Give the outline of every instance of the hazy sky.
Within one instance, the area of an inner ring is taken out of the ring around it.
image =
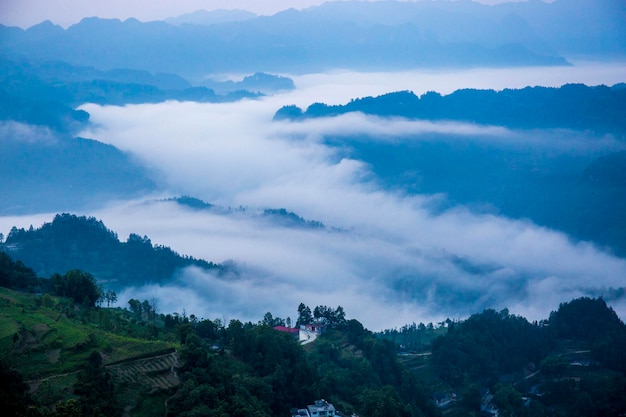
[[[48,20],[65,27],[77,22],[86,17],[118,18],[122,20],[131,17],[144,21],[159,20],[202,9],[208,10],[223,9],[243,9],[259,14],[271,15],[279,11],[291,8],[301,9],[326,2],[325,0],[109,0],[105,1],[97,0],[0,0],[0,23],[5,25],[18,26],[26,28],[43,21]],[[513,0],[474,0],[486,4],[496,4]]]

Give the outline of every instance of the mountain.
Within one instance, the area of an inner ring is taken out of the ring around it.
[[[285,209],[267,209],[263,211],[262,217],[276,224],[284,227],[308,229],[323,229],[326,227],[321,222],[315,221],[308,221],[304,219],[296,214]]]
[[[53,100],[47,100],[37,96],[17,96],[0,89],[0,121],[12,121],[25,124],[49,128],[54,131],[65,133],[75,133],[87,125],[89,118],[89,114],[82,110],[76,110],[61,101]]]
[[[315,103],[308,107],[306,111],[290,106],[283,107],[275,115],[275,120],[289,119],[294,120],[311,117],[326,117],[355,112],[384,117],[402,117],[412,119],[440,121],[456,121],[527,129],[564,128],[583,130],[587,129],[602,132],[626,132],[626,121],[623,116],[623,111],[626,107],[626,90],[619,84],[613,87],[601,86],[590,87],[582,84],[568,84],[558,88],[536,87],[527,87],[523,89],[506,89],[502,91],[465,89],[443,96],[435,92],[430,92],[418,97],[410,91],[395,92],[379,96],[355,99],[344,105],[329,106],[322,103]]]
[[[520,66],[537,65],[568,65],[567,57],[591,59],[612,59],[626,56],[626,30],[623,24],[624,5],[613,0],[592,1],[570,0],[515,2],[492,6],[467,1],[453,2],[441,1],[413,2],[331,2],[299,11],[291,9],[273,15],[217,24],[189,24],[175,25],[164,22],[140,22],[135,19],[125,20],[88,18],[66,29],[45,22],[25,30],[7,27],[0,27],[0,52],[9,58],[26,57],[37,61],[60,60],[75,65],[89,66],[104,70],[119,68],[179,74],[195,82],[210,74],[252,72],[310,72],[341,68],[357,70],[385,70],[422,67]]]
[[[220,94],[205,86],[194,86],[178,75],[120,68],[104,71],[57,61],[38,63],[27,60],[15,61],[0,57],[0,130],[2,137],[0,144],[0,190],[3,196],[0,206],[0,215],[77,210],[98,205],[110,199],[135,198],[157,189],[150,173],[131,156],[112,146],[96,141],[74,136],[88,126],[90,114],[75,107],[87,102],[105,105],[122,105],[132,103],[152,103],[170,100],[205,102],[228,102],[261,96],[260,89],[269,93],[277,90],[294,88],[293,81],[289,78],[260,73],[249,76],[238,82],[214,82],[213,85],[220,88]],[[45,31],[49,24],[40,29]]]
[[[271,92],[283,89],[294,89],[293,81],[289,78],[260,73],[245,77],[242,81],[234,82],[230,81],[218,82],[204,80],[204,85],[193,85],[177,74],[119,68],[103,71],[90,67],[79,66],[60,61],[35,62],[28,60],[11,60],[0,57],[0,117],[32,124],[46,125],[57,130],[76,131],[75,125],[84,125],[88,115],[83,111],[74,110],[70,108],[86,103],[117,105],[136,103],[153,103],[171,100],[205,102],[228,102],[246,98],[254,98],[261,95],[260,91]],[[32,108],[46,108],[46,112],[39,114]],[[218,94],[206,85],[220,89]]]
[[[442,132],[393,133],[395,129],[390,129],[390,140],[365,134],[327,135],[323,140],[343,156],[365,162],[386,187],[417,194],[446,194],[449,204],[463,204],[475,209],[519,219],[529,219],[539,225],[562,231],[577,240],[590,241],[619,256],[626,256],[626,220],[623,214],[626,209],[626,183],[623,172],[626,155],[624,140],[626,125],[621,114],[626,106],[626,92],[621,85],[589,87],[582,85],[567,85],[560,88],[529,87],[519,90],[460,90],[445,96],[432,92],[419,96],[406,91],[352,100],[344,105],[312,104],[306,111],[294,106],[283,107],[275,115],[276,120],[300,120],[319,117],[332,117],[351,112],[358,112],[379,117],[437,121]],[[488,134],[464,132],[468,128],[446,129],[449,121],[504,126],[512,130]]]
[[[626,5],[622,2],[611,0],[592,1],[588,0],[559,0],[548,2],[537,0],[518,2],[506,2],[492,6],[470,1],[434,1],[405,2],[391,1],[366,3],[353,1],[339,2],[330,2],[302,11],[318,20],[335,21],[339,23],[358,22],[364,26],[385,26],[389,27],[412,26],[418,28],[424,37],[435,39],[443,44],[475,44],[490,47],[501,45],[520,45],[536,53],[566,56],[623,56],[626,51],[626,31],[623,22],[626,17]]]
[[[327,230],[323,223],[313,220],[307,220],[294,213],[283,208],[277,209],[265,209],[259,212],[252,211],[250,214],[245,208],[235,209],[222,207],[207,203],[199,199],[187,196],[166,199],[160,201],[167,202],[174,202],[182,206],[196,210],[209,210],[214,214],[225,215],[236,214],[240,215],[244,213],[248,214],[251,218],[265,222],[269,222],[276,226],[297,229],[308,229]]]
[[[0,205],[0,214],[4,215],[67,210],[71,209],[76,210],[97,206],[110,199],[132,198],[144,195],[157,189],[148,171],[136,162],[134,158],[112,146],[93,140],[71,137],[67,135],[55,134],[12,122],[0,125],[3,137],[0,143],[0,192],[3,196]]]
[[[186,267],[193,266],[220,274],[225,272],[225,268],[210,262],[179,255],[168,247],[153,245],[148,237],[131,234],[125,242],[119,241],[116,234],[95,218],[65,214],[55,215],[52,223],[46,223],[39,228],[28,230],[13,228],[0,248],[14,259],[29,265],[40,276],[46,277],[56,273],[64,273],[69,270],[78,269],[91,273],[99,282],[105,284],[107,288],[118,289],[150,283],[162,283],[173,279],[175,272]]]
[[[240,81],[233,81],[229,80],[223,81],[217,81],[209,79],[200,82],[205,86],[210,88],[221,94],[243,90],[253,92],[258,92],[262,94],[271,94],[277,92],[295,89],[295,84],[291,78],[264,73],[256,73],[245,77]]]
[[[192,13],[188,13],[166,19],[165,22],[172,25],[177,26],[188,24],[195,25],[211,25],[235,22],[239,22],[252,19],[258,16],[255,14],[244,10],[236,9],[229,10],[221,9],[209,11],[203,10],[198,10]]]

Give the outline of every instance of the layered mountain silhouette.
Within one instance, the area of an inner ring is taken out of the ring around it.
[[[368,70],[416,67],[526,65],[567,65],[564,56],[611,57],[626,55],[626,30],[623,25],[624,5],[610,0],[591,2],[579,0],[558,0],[552,3],[534,1],[488,6],[470,2],[332,2],[300,11],[291,9],[271,16],[226,17],[211,24],[190,18],[175,21],[143,23],[135,19],[125,20],[87,18],[66,30],[46,21],[27,30],[9,27],[0,27],[0,47],[5,55],[13,57],[26,55],[37,60],[63,60],[75,65],[93,66],[100,69],[129,68],[180,74],[196,79],[210,73],[273,71],[317,71],[335,68]]]
[[[370,115],[439,121],[458,121],[515,128],[553,128],[588,129],[603,132],[626,132],[626,124],[623,111],[626,106],[626,84],[621,83],[613,86],[587,86],[583,84],[567,84],[559,88],[545,87],[528,87],[521,89],[490,90],[462,89],[444,96],[436,92],[429,92],[419,96],[409,91],[394,92],[375,97],[367,97],[354,99],[344,105],[327,105],[323,103],[313,103],[305,111],[293,105],[284,106],[276,112],[274,119],[279,120],[287,119],[296,120],[311,118],[335,116],[352,112],[359,112]]]

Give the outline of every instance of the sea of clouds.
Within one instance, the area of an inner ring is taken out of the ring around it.
[[[98,217],[122,238],[131,233],[150,236],[152,242],[169,246],[180,253],[212,261],[233,263],[240,273],[217,277],[194,267],[180,272],[171,284],[129,288],[118,296],[123,307],[129,298],[157,299],[162,312],[184,311],[206,318],[260,320],[267,310],[280,317],[296,317],[297,304],[343,306],[349,318],[356,318],[375,331],[414,322],[437,322],[449,318],[462,318],[486,308],[505,309],[533,320],[545,318],[562,302],[582,295],[608,295],[625,284],[626,262],[584,242],[574,242],[564,234],[520,220],[476,212],[464,206],[447,207],[444,195],[413,195],[385,186],[362,161],[350,159],[324,141],[326,135],[348,135],[378,140],[420,139],[420,134],[449,133],[483,141],[523,141],[530,146],[546,146],[546,140],[498,127],[374,118],[358,114],[299,122],[272,122],[273,113],[283,105],[294,104],[304,107],[316,101],[334,104],[344,103],[353,98],[399,90],[451,92],[458,88],[516,88],[531,85],[558,86],[564,83],[611,84],[621,81],[620,66],[583,65],[550,69],[515,69],[388,73],[356,73],[342,72],[296,76],[297,90],[257,100],[215,104],[167,102],[162,104],[117,106],[84,105],[94,125],[80,135],[111,144],[131,154],[155,173],[163,192],[140,200],[115,202],[85,214]],[[284,208],[310,220],[321,221],[326,227],[322,229],[287,228],[258,216],[265,208]],[[186,194],[231,210],[195,210],[159,199]],[[550,149],[558,154],[563,136],[577,138],[562,149],[587,148],[584,135],[551,131]],[[0,218],[0,229],[50,221],[52,215]],[[623,144],[609,136],[593,140],[594,148],[623,149]],[[623,319],[626,315],[626,303],[620,298],[608,299]]]

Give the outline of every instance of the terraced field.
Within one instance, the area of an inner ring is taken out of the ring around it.
[[[166,399],[170,394],[165,394],[167,397],[162,397],[168,390],[181,384],[175,369],[179,366],[178,353],[174,351],[172,352],[151,357],[127,360],[105,366],[111,377],[116,388],[116,397],[124,409],[124,417],[134,416],[138,408],[146,407],[146,403],[150,403],[151,412],[147,415],[161,414],[166,411]],[[138,415],[146,415],[144,412]]]
[[[146,389],[151,393],[160,390],[170,389],[179,385],[180,381],[176,372],[176,368],[178,365],[178,354],[175,350],[174,352],[149,358],[145,358],[123,362],[106,366],[107,371],[110,373],[115,385]]]

